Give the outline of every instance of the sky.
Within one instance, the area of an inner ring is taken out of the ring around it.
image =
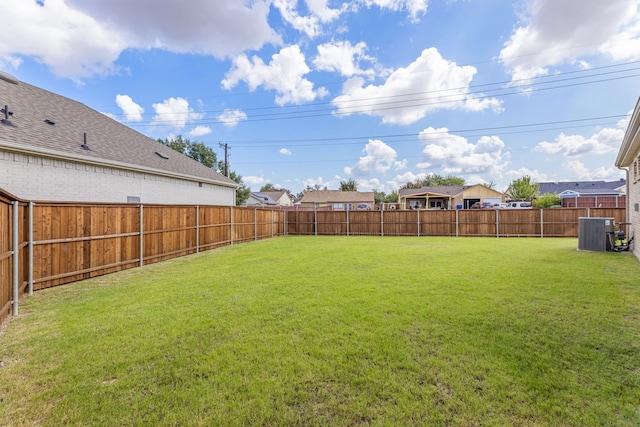
[[[640,95],[640,0],[188,0],[17,0],[0,2],[0,69],[25,82],[81,102],[154,139],[182,137],[208,145],[223,159],[222,143],[228,146],[230,166],[254,192],[267,183],[298,193],[309,185],[338,189],[341,181],[356,180],[359,190],[391,192],[429,174],[463,177],[467,184],[485,183],[503,192],[512,181],[526,175],[538,182],[577,180],[616,180],[625,177],[614,165],[630,115]]]

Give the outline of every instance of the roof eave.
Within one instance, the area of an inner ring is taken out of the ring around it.
[[[44,157],[58,160],[62,160],[80,163],[124,169],[141,173],[147,173],[160,176],[176,178],[196,182],[200,182],[237,189],[241,186],[236,183],[232,183],[213,179],[152,168],[111,160],[103,159],[99,159],[94,157],[84,156],[38,147],[38,148],[22,145],[0,140],[0,147],[16,153],[27,155]]]
[[[619,168],[629,168],[635,159],[635,155],[640,149],[640,98],[639,98],[634,110],[628,126],[619,152],[615,164]]]

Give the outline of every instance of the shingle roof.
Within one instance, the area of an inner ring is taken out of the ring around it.
[[[577,181],[555,182],[547,182],[539,183],[539,192],[541,195],[549,193],[552,194],[554,193],[559,194],[565,191],[570,191],[582,194],[613,194],[617,193],[615,190],[625,185],[625,179],[614,181]]]
[[[286,190],[280,190],[276,191],[269,191],[261,192],[261,194],[263,194],[270,198],[274,201],[277,202],[286,192]]]
[[[81,103],[23,82],[16,84],[5,78],[0,78],[0,108],[7,106],[12,115],[0,123],[0,148],[48,157],[61,158],[80,162],[95,163],[128,169],[233,187],[237,187],[237,183],[219,173],[180,153],[176,152],[156,141]],[[88,150],[82,148],[85,133]],[[0,118],[4,119],[4,113]]]
[[[271,198],[267,193],[268,192],[253,192],[252,195],[262,203],[264,204],[271,205],[277,205],[276,201]]]
[[[312,191],[307,191],[299,203],[356,203],[360,202],[365,203],[373,203],[375,200],[375,196],[373,192],[342,191],[336,190],[316,190]]]
[[[426,193],[450,196],[454,196],[473,186],[469,185],[465,186],[427,186],[416,189],[399,189],[399,197],[405,197],[413,195],[422,194]]]

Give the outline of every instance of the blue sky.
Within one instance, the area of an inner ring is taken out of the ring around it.
[[[501,191],[513,180],[527,174],[538,182],[570,180],[616,180],[624,175],[613,166],[630,114],[640,94],[640,0],[339,0],[134,0],[19,0],[0,2],[0,69],[26,82],[79,101],[153,138],[181,136],[210,145],[222,159],[221,143],[229,144],[231,166],[254,191],[269,182],[297,193],[309,184],[337,189],[341,180],[355,179],[361,191],[379,190],[388,193],[429,173],[463,177],[468,184],[492,183]]]

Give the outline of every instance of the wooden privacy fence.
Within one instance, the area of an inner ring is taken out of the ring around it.
[[[232,244],[280,236],[285,233],[285,211],[250,208],[214,206],[71,204],[67,203],[26,203],[12,200],[0,194],[0,323],[11,312],[17,315],[19,298],[23,293],[81,280],[96,276]]]
[[[287,218],[287,235],[329,235],[404,236],[449,236],[522,237],[578,237],[578,218],[583,217],[612,217],[617,222],[625,222],[627,211],[623,208],[576,208],[574,209],[532,209],[510,210],[422,210],[400,211],[290,211]]]

